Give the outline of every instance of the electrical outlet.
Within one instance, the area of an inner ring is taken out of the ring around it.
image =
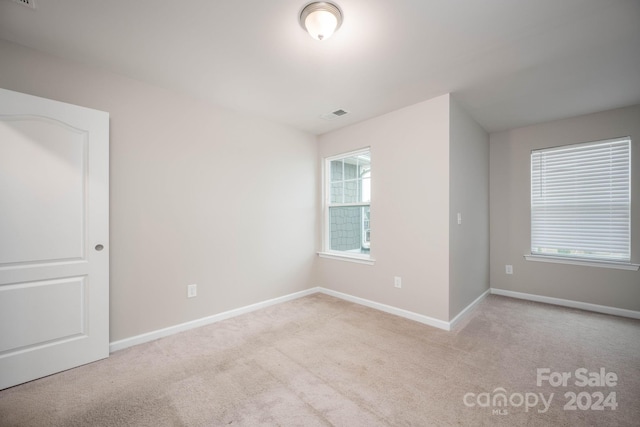
[[[505,269],[506,274],[510,275],[513,274],[513,266],[511,265],[507,265],[506,264]]]
[[[401,288],[402,286],[402,281],[401,277],[397,276],[395,276],[394,279],[394,287],[397,288]]]
[[[197,284],[189,284],[187,288],[187,296],[188,298],[192,298],[197,296]]]

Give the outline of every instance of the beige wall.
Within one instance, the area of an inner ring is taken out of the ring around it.
[[[626,136],[632,136],[632,229],[631,244],[632,262],[640,264],[640,106],[636,106],[535,125],[490,135],[490,228],[491,232],[490,249],[491,266],[490,277],[492,287],[507,290],[640,311],[640,272],[581,266],[524,261],[523,255],[530,251],[530,150],[535,149]],[[505,275],[505,264],[513,264],[513,275]]]
[[[490,284],[496,288],[636,310],[640,310],[640,273],[608,269],[527,262],[522,257],[529,249],[529,153],[531,149],[629,135],[633,137],[633,218],[640,216],[640,146],[640,106],[601,113],[492,134],[490,138],[490,173],[487,168],[487,135],[448,94],[319,137],[215,107],[177,93],[53,57],[0,40],[0,87],[110,112],[111,194],[111,341],[115,341],[316,286],[321,286],[445,321],[450,320],[487,288],[487,240],[490,240]],[[373,171],[372,246],[373,266],[316,257],[315,251],[320,249],[320,169],[321,158],[371,146]],[[632,261],[640,263],[640,224],[633,222]],[[186,299],[186,284],[198,283],[198,298]],[[402,276],[402,289],[393,288],[393,276]],[[514,265],[514,275],[504,275],[504,264]],[[456,212],[462,212],[463,225],[457,226]],[[487,196],[492,216],[488,220]]]
[[[445,321],[449,320],[449,185],[449,94],[354,125],[319,136],[319,157],[322,158],[370,146],[372,158],[371,253],[377,262],[372,266],[331,259],[319,259],[317,267],[317,285]],[[393,276],[402,276],[402,289],[396,289],[393,285]]]
[[[0,40],[0,87],[110,112],[111,318],[111,341],[118,340],[309,288],[315,253],[315,230],[318,195],[312,190],[316,187],[316,137],[262,120],[246,117],[208,105],[173,92],[48,56]],[[186,285],[198,283],[198,298],[186,299]]]
[[[465,111],[452,96],[450,107],[450,180],[449,185],[450,193],[449,226],[450,246],[449,274],[450,298],[450,320],[489,289],[489,135]],[[458,212],[462,217],[462,223],[458,226],[457,219]]]

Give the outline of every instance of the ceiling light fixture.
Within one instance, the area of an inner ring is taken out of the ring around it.
[[[327,40],[341,25],[343,20],[341,12],[337,5],[329,2],[313,2],[304,7],[300,15],[300,24],[314,39],[321,40]]]

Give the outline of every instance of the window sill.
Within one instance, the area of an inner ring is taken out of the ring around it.
[[[376,260],[366,255],[360,255],[344,253],[334,252],[318,252],[318,255],[322,258],[333,259],[337,260],[357,263],[369,265],[374,265]]]
[[[546,256],[526,254],[524,257],[527,261],[543,262],[587,266],[617,269],[634,271],[638,271],[640,267],[640,264],[594,260],[585,260],[569,258],[565,258]]]

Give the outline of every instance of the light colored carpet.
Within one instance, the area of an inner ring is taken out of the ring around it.
[[[0,392],[0,426],[167,426],[270,425],[293,426],[566,425],[640,425],[640,321],[493,296],[487,297],[456,331],[447,332],[321,294],[313,295],[114,353],[110,358]],[[617,375],[617,385],[608,387],[576,387],[575,370],[582,368],[597,372],[602,368]],[[536,383],[536,368],[573,373],[566,386],[551,387],[546,380],[540,388]],[[533,403],[533,394],[554,395],[547,412],[541,402],[535,407],[513,406],[520,403],[519,395]],[[616,394],[617,408],[590,409],[600,395]],[[507,406],[477,406],[501,391],[500,386],[508,395]],[[579,404],[585,409],[565,410],[566,392],[583,393]],[[508,411],[500,416],[494,410]]]

